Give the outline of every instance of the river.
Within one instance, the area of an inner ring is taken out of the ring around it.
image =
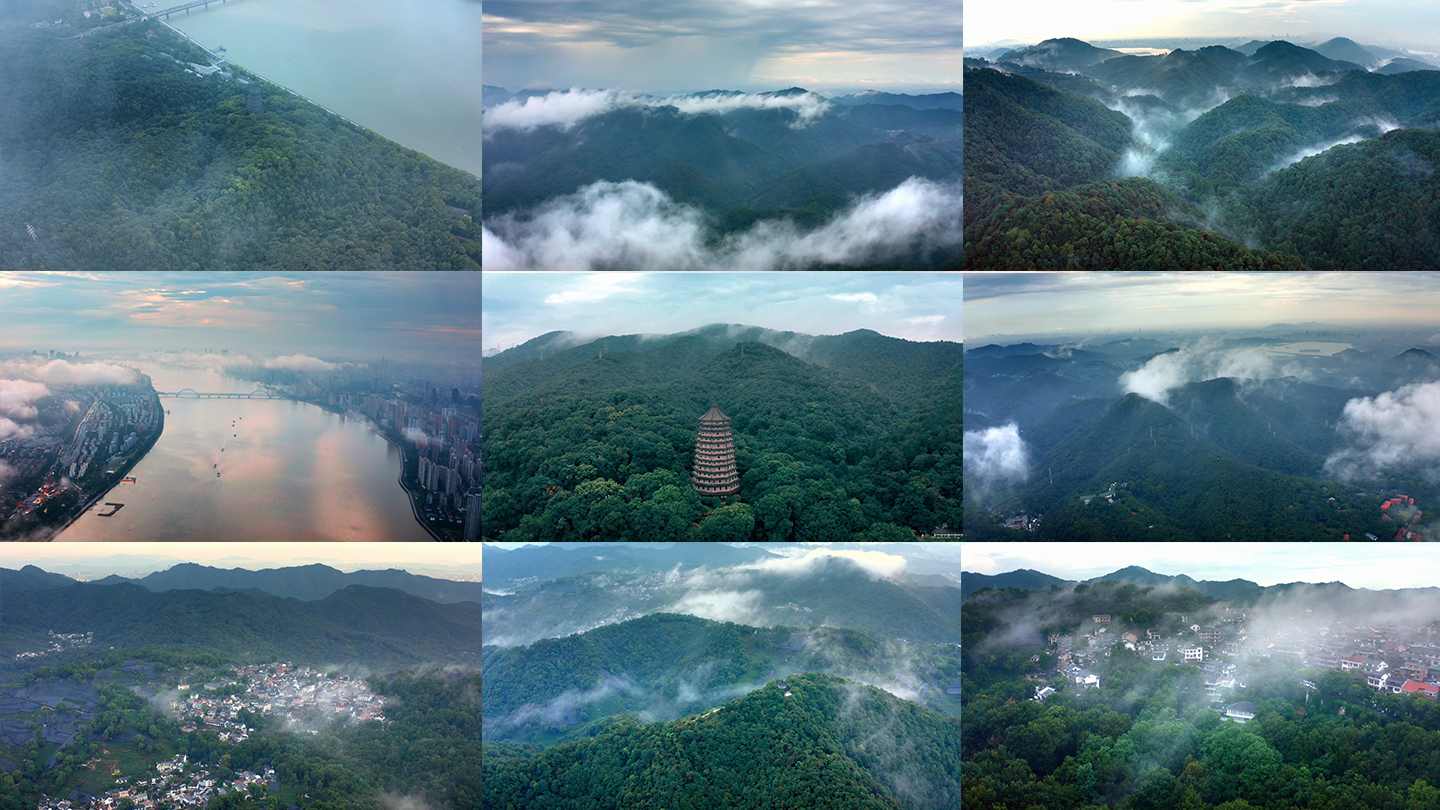
[[[433,539],[415,520],[407,496],[398,482],[402,461],[400,451],[369,428],[364,422],[334,414],[311,404],[286,400],[161,398],[167,413],[161,439],[130,473],[137,481],[118,485],[55,539],[63,541],[424,541]],[[159,391],[250,392],[258,385],[205,370],[179,370],[141,365]],[[125,504],[111,517],[101,517],[105,502]]]
[[[404,146],[479,176],[481,172],[481,2],[474,0],[276,0],[235,0],[169,16],[167,22],[213,52],[223,44],[225,57],[240,66],[287,87]],[[176,3],[161,1],[156,8],[165,8]]]

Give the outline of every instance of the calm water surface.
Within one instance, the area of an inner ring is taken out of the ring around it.
[[[240,66],[291,89],[404,146],[479,176],[481,172],[481,2],[472,0],[233,0],[206,9],[171,15],[168,22],[210,50],[225,46],[225,56]]]
[[[201,399],[161,399],[168,412],[162,437],[131,473],[137,482],[120,484],[56,538],[63,541],[423,541],[432,539],[414,519],[407,497],[397,482],[401,467],[401,452],[359,421],[333,414],[310,404],[285,400]],[[187,388],[208,392],[250,392],[259,386],[212,372],[146,368],[157,390],[176,391]],[[100,517],[104,501],[125,504],[113,517]]]

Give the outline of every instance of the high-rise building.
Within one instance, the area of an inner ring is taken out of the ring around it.
[[[729,418],[719,409],[716,403],[701,417],[692,473],[692,486],[699,494],[720,497],[735,494],[739,489],[739,477],[735,462],[734,447]]]
[[[469,542],[474,542],[480,540],[481,518],[481,497],[479,489],[472,489],[465,497],[465,509],[466,513],[463,531],[463,540]]]

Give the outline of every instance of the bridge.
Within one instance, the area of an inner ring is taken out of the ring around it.
[[[146,12],[146,16],[152,18],[158,17],[163,18],[168,17],[170,14],[182,11],[188,11],[194,8],[201,7],[207,8],[211,3],[221,3],[228,2],[228,0],[194,0],[194,1],[162,10],[153,12]]]
[[[200,392],[187,388],[176,392],[155,392],[159,397],[182,398],[241,398],[290,399],[287,395],[260,389],[248,393],[226,392]]]

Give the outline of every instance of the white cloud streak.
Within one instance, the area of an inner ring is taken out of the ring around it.
[[[721,93],[706,95],[674,95],[663,97],[642,96],[619,90],[592,90],[577,87],[564,91],[553,91],[543,96],[533,96],[523,100],[511,99],[484,112],[483,130],[488,134],[503,129],[513,129],[527,132],[543,126],[558,126],[567,130],[585,120],[617,109],[672,107],[687,115],[722,114],[742,109],[782,109],[794,112],[796,117],[790,126],[801,129],[831,107],[829,101],[815,93],[780,95],[737,93]]]
[[[912,177],[890,191],[859,197],[822,227],[804,233],[789,220],[764,220],[743,233],[729,235],[715,244],[701,210],[674,201],[653,185],[634,181],[594,183],[573,194],[546,201],[528,220],[505,214],[490,221],[482,235],[486,270],[702,270],[761,271],[804,268],[823,263],[855,266],[901,259],[917,250],[926,253],[960,244],[963,201],[959,187]]]

